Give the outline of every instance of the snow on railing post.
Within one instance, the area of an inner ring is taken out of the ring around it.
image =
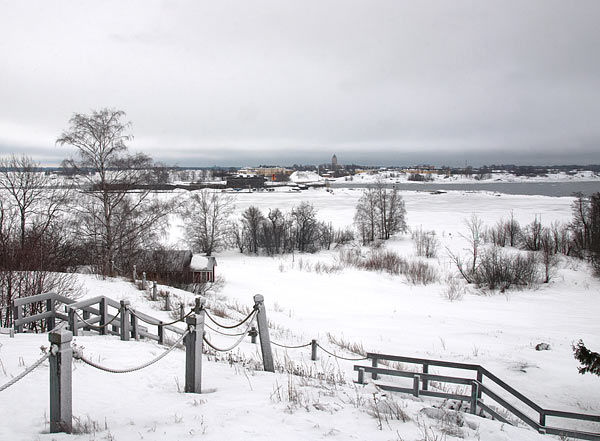
[[[146,288],[146,272],[142,272],[142,290],[145,290]]]
[[[203,350],[204,323],[205,315],[204,308],[197,314],[193,314],[186,318],[186,322],[188,326],[189,334],[184,339],[186,351],[185,386],[184,392],[188,393],[201,393],[202,354]]]
[[[137,266],[135,265],[133,265],[133,270],[132,275],[133,283],[136,283],[137,279]]]
[[[127,300],[121,300],[120,303],[120,336],[121,340],[126,341],[130,340],[129,323],[130,325],[129,313],[130,315],[129,308],[130,302]]]
[[[313,339],[311,342],[311,359],[312,361],[316,361],[317,359],[317,350],[318,344],[316,339]]]
[[[73,333],[64,329],[60,329],[49,333],[49,342],[51,343],[49,360],[50,366],[50,433],[63,432],[72,433],[72,353],[71,342],[73,337]]]
[[[264,303],[264,296],[260,294],[254,295],[255,306],[258,311],[257,316],[258,330],[260,341],[263,360],[264,371],[274,372],[274,365],[271,345],[268,326],[268,322],[266,314],[266,309]]]
[[[206,303],[206,299],[203,297],[196,297],[195,300],[194,312],[195,314],[199,314],[201,310],[203,310]]]
[[[106,327],[107,319],[107,305],[106,298],[102,297],[99,303],[99,311],[100,319],[99,326],[100,324],[100,329],[99,331],[101,335],[106,335],[107,331]]]
[[[47,312],[52,312],[52,315],[50,317],[46,318],[46,327],[47,331],[53,330],[56,325],[55,320],[54,310],[55,306],[55,301],[53,297],[51,298],[46,300],[46,308]]]

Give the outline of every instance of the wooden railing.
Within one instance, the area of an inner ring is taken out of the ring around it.
[[[100,296],[78,301],[53,293],[46,293],[13,300],[14,328],[16,333],[23,332],[24,325],[45,319],[47,331],[55,328],[57,319],[68,322],[70,330],[76,337],[80,331],[96,331],[102,335],[120,335],[123,340],[146,338],[154,340],[161,344],[165,343],[165,329],[182,336],[185,330],[130,308],[128,300],[119,302],[105,296]],[[25,305],[46,301],[46,311],[37,314],[25,316],[23,314]],[[156,333],[150,331],[148,327],[139,324],[140,319],[156,329]],[[64,304],[64,312],[59,311],[58,304]]]
[[[15,299],[12,303],[13,310],[14,328],[17,333],[23,332],[23,326],[36,321],[45,320],[46,324],[46,328],[48,331],[52,329],[56,326],[56,319],[65,320],[69,319],[66,315],[56,310],[57,303],[62,303],[66,305],[74,303],[74,300],[54,293],[44,293],[23,298]],[[39,302],[46,302],[46,311],[34,315],[24,316],[24,306],[36,303]]]
[[[589,421],[600,423],[600,415],[593,415],[547,409],[542,407],[480,365],[419,358],[370,353],[366,357],[372,361],[372,366],[365,366],[355,365],[353,370],[358,371],[358,383],[365,384],[365,373],[370,373],[374,381],[378,380],[380,375],[409,378],[413,380],[412,387],[401,387],[389,384],[375,383],[383,390],[414,394],[414,396],[427,396],[459,400],[470,403],[469,412],[475,415],[479,409],[496,419],[508,424],[514,424],[506,415],[502,415],[497,407],[490,405],[489,401],[484,402],[484,396],[491,400],[519,419],[539,432],[543,433],[589,440],[600,440],[600,432],[589,432],[552,426],[548,426],[546,420],[548,416],[568,420]],[[431,382],[446,383],[465,386],[469,393],[438,391],[430,390]],[[471,372],[471,377],[467,376],[460,377],[447,375],[429,374],[430,366],[453,369]],[[378,367],[380,363],[388,365],[393,362],[416,364],[421,366],[420,372],[398,369]],[[513,397],[511,401],[516,401],[526,406],[527,410],[522,410],[495,391],[489,387],[493,385]],[[537,421],[530,414],[537,414]]]

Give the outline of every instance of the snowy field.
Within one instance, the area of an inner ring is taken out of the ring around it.
[[[219,254],[217,271],[226,281],[221,291],[209,295],[209,306],[223,308],[237,321],[239,305],[251,306],[254,293],[264,294],[274,342],[297,346],[316,339],[325,347],[347,357],[357,357],[330,340],[360,345],[367,351],[480,364],[543,407],[583,413],[600,414],[600,380],[596,377],[578,375],[570,344],[581,338],[593,350],[600,348],[600,282],[584,263],[562,258],[552,281],[530,290],[486,294],[469,286],[462,300],[448,301],[445,278],[455,271],[446,254],[446,247],[456,253],[465,248],[466,218],[475,213],[489,226],[512,213],[523,226],[538,216],[544,224],[570,221],[572,198],[497,195],[489,193],[453,192],[442,194],[403,191],[409,227],[435,231],[441,243],[438,258],[428,260],[437,269],[439,281],[426,286],[410,284],[405,277],[346,268],[330,274],[315,271],[316,263],[332,265],[339,261],[339,250],[274,257],[241,255],[233,249]],[[235,354],[247,362],[204,361],[203,384],[206,394],[183,394],[184,353],[178,349],[153,366],[133,374],[106,374],[76,361],[73,376],[73,410],[85,433],[76,435],[48,434],[48,367],[42,367],[1,394],[0,440],[188,440],[310,440],[315,439],[421,441],[466,439],[487,441],[559,439],[466,414],[458,427],[432,417],[428,408],[441,405],[443,401],[398,394],[386,398],[371,385],[355,387],[354,362],[337,360],[321,352],[318,362],[310,362],[310,348],[291,350],[275,349],[277,364],[299,367],[303,372],[318,372],[335,382],[280,373],[270,374],[253,369],[259,357],[257,346],[246,341]],[[339,227],[351,225],[360,189],[336,189],[333,194],[319,188],[303,192],[245,193],[236,194],[236,213],[254,204],[266,214],[269,208],[289,209],[307,199],[318,209],[318,218]],[[75,339],[87,357],[111,367],[131,367],[156,356],[164,349],[151,342],[120,342],[117,337],[80,336]],[[47,335],[18,335],[13,339],[0,335],[0,385],[39,358],[41,345],[47,345]],[[100,295],[130,300],[133,307],[165,320],[169,317],[129,282],[81,276],[86,297]],[[382,424],[372,415],[374,400],[394,400],[408,417],[408,421],[390,420]],[[412,241],[409,234],[395,237],[384,245],[409,259],[416,259]],[[182,245],[181,222],[174,219],[167,241]],[[600,425],[581,423],[573,427],[600,432]],[[173,294],[190,303],[193,296],[171,288]],[[210,333],[212,341],[225,346],[230,340]],[[549,343],[550,351],[535,351],[536,343]]]

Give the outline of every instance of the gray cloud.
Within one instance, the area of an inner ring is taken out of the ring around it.
[[[594,0],[573,3],[551,0],[509,1],[314,1],[298,2],[233,0],[216,2],[168,2],[154,1],[85,3],[77,2],[3,2],[0,18],[0,58],[6,60],[0,75],[0,146],[7,150],[25,151],[45,161],[60,163],[61,153],[53,144],[72,114],[106,106],[124,109],[133,123],[134,149],[141,149],[164,161],[199,165],[304,162],[325,162],[334,151],[348,162],[432,162],[436,163],[493,162],[600,162],[597,154],[600,138],[600,57],[595,56],[600,40],[596,19],[600,12],[600,3]]]

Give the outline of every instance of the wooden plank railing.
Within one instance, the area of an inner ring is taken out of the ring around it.
[[[138,311],[104,295],[78,301],[53,293],[45,293],[14,300],[12,305],[14,313],[14,329],[16,333],[23,332],[23,325],[42,320],[46,320],[47,330],[53,329],[56,325],[56,319],[68,322],[69,328],[75,337],[81,330],[88,331],[96,331],[103,335],[120,335],[125,339],[134,338],[132,339],[146,338],[154,340],[162,344],[165,339],[165,330],[182,336],[185,330],[170,324],[165,324],[160,320]],[[26,305],[32,304],[41,301],[46,301],[46,311],[32,315],[24,316],[23,312]],[[151,326],[155,326],[156,332],[151,332],[148,327],[138,323],[138,318],[146,322]],[[65,304],[65,313],[60,312],[57,308],[59,303]],[[125,324],[127,335],[123,335],[122,328]]]
[[[56,325],[56,318],[63,320],[67,317],[56,310],[57,303],[61,303],[68,305],[75,302],[73,299],[53,293],[45,293],[16,299],[12,302],[13,314],[13,324],[15,332],[23,332],[23,326],[30,323],[42,320],[46,320],[46,326],[47,330],[53,329]],[[46,302],[46,311],[32,315],[24,316],[24,307],[39,302]]]
[[[594,415],[545,409],[480,365],[456,362],[372,353],[367,353],[367,359],[371,359],[371,366],[354,365],[354,370],[358,372],[358,383],[364,383],[365,373],[369,373],[375,381],[382,375],[414,379],[412,387],[401,387],[377,382],[377,386],[384,390],[413,394],[415,396],[427,396],[465,401],[470,402],[470,412],[475,414],[478,409],[505,423],[514,424],[508,418],[506,414],[501,414],[499,410],[483,400],[485,396],[514,416],[541,433],[549,434],[582,439],[600,441],[600,432],[589,432],[552,426],[548,426],[546,422],[547,417],[561,418],[567,420],[578,420],[596,422],[600,423],[600,415]],[[471,389],[469,394],[453,393],[442,391],[431,391],[429,387],[432,381],[467,386]],[[379,367],[380,362],[387,364],[391,362],[407,363],[421,365],[421,372]],[[430,366],[467,371],[468,375],[462,376],[439,375],[429,373]],[[513,397],[511,402],[496,391],[491,389],[491,384]],[[516,407],[514,400],[526,407],[526,410]],[[537,420],[531,415],[536,413]]]

